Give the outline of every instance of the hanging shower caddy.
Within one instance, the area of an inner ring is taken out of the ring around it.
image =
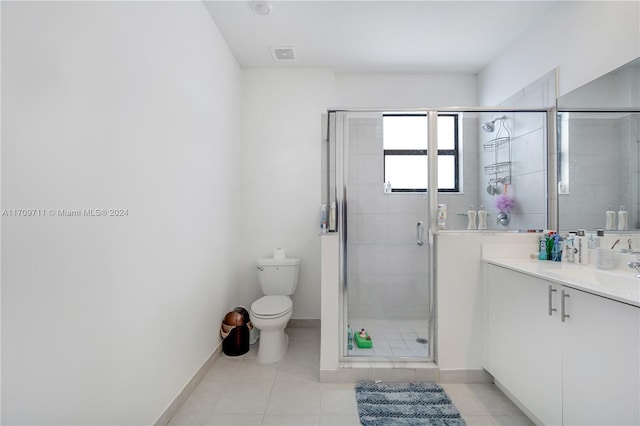
[[[507,137],[498,137],[483,144],[483,148],[485,152],[494,152],[494,162],[485,166],[484,169],[486,175],[493,175],[493,179],[490,179],[490,183],[497,184],[497,183],[510,184],[511,182],[512,163],[511,152],[511,139],[508,135]],[[508,160],[506,161],[499,161],[501,152],[506,151]]]

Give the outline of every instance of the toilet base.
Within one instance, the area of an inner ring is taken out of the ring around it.
[[[279,330],[269,331],[261,330],[258,349],[257,358],[259,363],[271,363],[280,361],[286,353],[288,345],[288,337],[283,328]]]

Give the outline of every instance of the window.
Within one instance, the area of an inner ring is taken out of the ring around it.
[[[391,182],[392,192],[426,192],[428,176],[428,117],[424,114],[384,114],[383,120],[384,178],[384,182]],[[438,192],[459,192],[458,114],[439,114],[438,119]]]

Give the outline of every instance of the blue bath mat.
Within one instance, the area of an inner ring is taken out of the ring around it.
[[[438,426],[465,426],[466,424],[446,393],[439,385],[431,383],[378,383],[371,381],[361,381],[355,387],[358,410],[361,423],[365,426],[427,425]]]

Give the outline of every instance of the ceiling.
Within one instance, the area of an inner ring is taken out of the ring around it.
[[[490,62],[546,14],[551,12],[556,1],[427,1],[269,1],[273,9],[267,17],[256,14],[252,9],[253,1],[205,1],[205,5],[241,66],[245,68],[326,67],[342,73],[478,73]],[[294,47],[296,60],[276,61],[272,55],[271,47]]]

